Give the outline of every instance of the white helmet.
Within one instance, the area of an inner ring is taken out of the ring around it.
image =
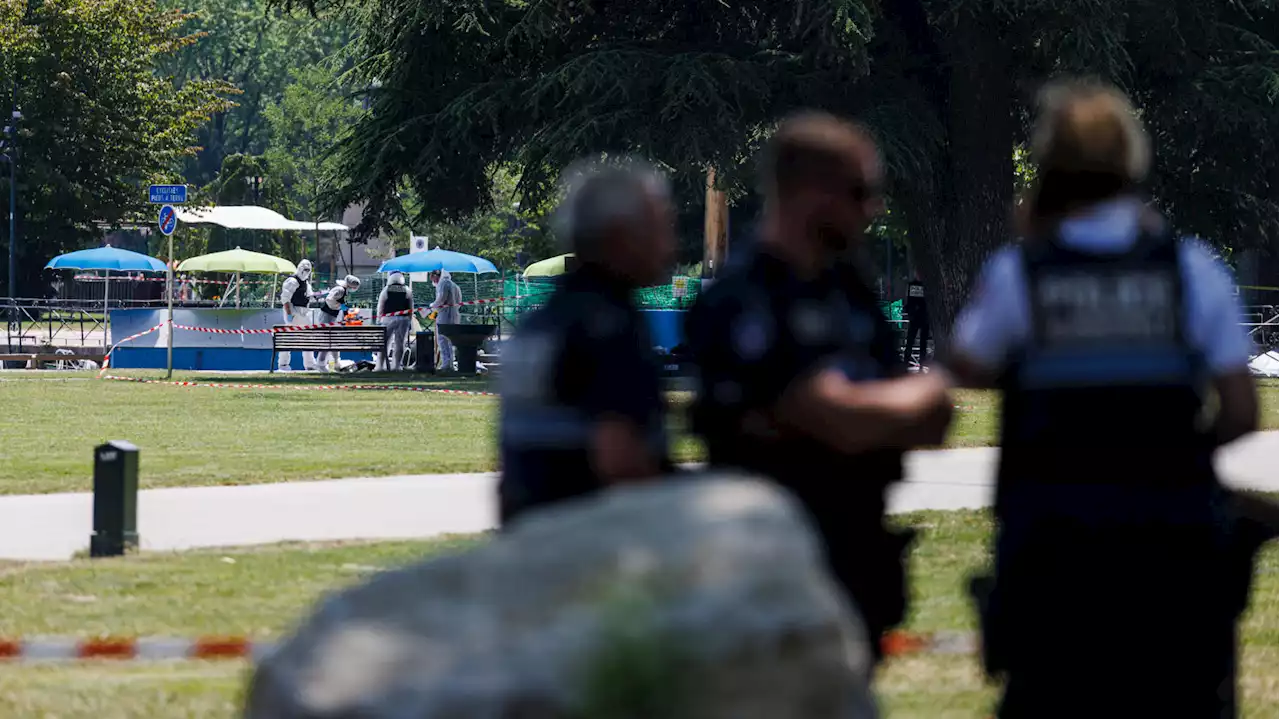
[[[361,282],[359,278],[353,275],[348,275],[344,278],[343,283],[348,290],[353,292],[359,289]]]
[[[297,276],[304,281],[310,278],[312,271],[312,263],[307,259],[301,259],[297,265]]]
[[[389,274],[388,281],[390,284],[405,285],[405,278],[403,273],[399,271],[393,271]]]

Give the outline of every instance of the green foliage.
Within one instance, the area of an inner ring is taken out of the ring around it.
[[[653,717],[680,719],[692,716],[688,702],[692,665],[688,651],[675,636],[658,624],[656,615],[658,610],[652,598],[637,588],[628,591],[618,588],[602,602],[600,630],[593,650],[583,663],[581,702],[573,715],[582,719],[649,719]]]
[[[162,68],[180,84],[195,80],[222,80],[236,87],[235,104],[214,115],[211,122],[199,128],[200,151],[184,165],[187,181],[200,185],[213,181],[221,170],[224,157],[236,154],[261,155],[275,142],[266,112],[274,104],[280,102],[295,73],[334,56],[349,42],[349,29],[342,24],[288,16],[268,9],[265,0],[161,0],[165,7],[183,7],[190,15],[185,29],[202,37],[201,42],[186,47],[164,60]]]
[[[191,81],[178,86],[154,69],[157,63],[197,41],[180,30],[188,18],[177,11],[162,10],[149,0],[0,0],[0,84],[7,92],[16,77],[18,103],[23,113],[19,139],[20,286],[30,286],[49,257],[84,246],[99,235],[94,223],[111,224],[143,215],[147,183],[181,179],[173,170],[194,151],[193,134],[212,114],[226,109],[228,86],[216,81]],[[8,195],[7,172],[0,176],[0,194]]]
[[[277,0],[323,13],[336,7],[359,29],[357,76],[380,84],[370,113],[339,146],[342,181],[324,202],[332,208],[366,202],[361,233],[388,228],[407,217],[401,189],[409,185],[429,219],[464,219],[494,208],[493,175],[500,168],[517,168],[519,198],[540,203],[554,196],[556,173],[579,155],[635,153],[673,169],[685,202],[700,204],[705,169],[712,165],[731,198],[740,198],[750,186],[753,155],[779,118],[799,107],[815,107],[857,117],[871,127],[888,161],[890,190],[926,282],[936,289],[938,323],[947,323],[967,294],[970,276],[991,249],[1009,238],[1007,221],[1016,190],[1031,178],[1025,156],[1010,154],[1025,138],[1034,94],[1044,80],[1063,74],[1098,74],[1132,93],[1153,136],[1157,161],[1151,189],[1180,227],[1243,244],[1276,241],[1276,3],[1272,0],[1000,0],[986,4],[948,0],[819,0],[814,3],[635,0],[538,3],[458,0]]]
[[[548,230],[550,203],[531,205],[518,200],[519,175],[506,168],[499,168],[492,173],[492,183],[487,207],[455,220],[427,220],[416,225],[410,220],[405,224],[425,228],[414,233],[430,236],[431,245],[484,257],[501,267],[512,268],[516,266],[516,253],[523,251],[529,254],[533,261],[560,254]],[[409,205],[406,217],[430,217],[419,208]],[[407,231],[403,240],[409,240]]]
[[[860,2],[824,0],[797,18],[793,4],[778,2],[733,6],[715,0],[571,4],[454,2],[371,2],[353,9],[349,18],[360,26],[358,77],[382,83],[372,97],[372,112],[340,147],[345,184],[327,203],[332,208],[368,201],[360,231],[367,234],[393,225],[406,214],[398,192],[403,179],[424,200],[423,213],[434,219],[459,219],[493,207],[493,173],[511,164],[519,168],[518,194],[523,202],[539,203],[555,195],[557,172],[579,156],[602,152],[639,154],[669,165],[689,188],[700,187],[705,166],[716,165],[728,186],[748,178],[752,151],[781,111],[799,105],[842,105],[851,101],[850,89],[864,72],[869,13]]]
[[[331,150],[366,113],[350,89],[345,87],[328,64],[317,64],[293,69],[290,73],[290,82],[279,101],[267,106],[264,113],[270,132],[270,142],[265,155],[272,167],[272,180],[281,183],[288,196],[288,204],[301,210],[311,219],[327,219],[319,203],[320,198],[332,190],[331,182],[341,174]]]

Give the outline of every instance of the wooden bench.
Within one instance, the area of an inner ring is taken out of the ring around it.
[[[385,327],[377,325],[358,325],[354,326],[338,326],[275,332],[272,336],[273,351],[271,357],[271,372],[275,371],[277,353],[296,351],[336,352],[353,351],[386,352],[387,335]],[[289,325],[277,325],[275,329],[285,328]]]

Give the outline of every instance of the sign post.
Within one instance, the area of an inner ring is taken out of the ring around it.
[[[170,379],[172,375],[174,272],[175,268],[172,237],[177,225],[176,209],[171,205],[185,203],[187,199],[187,189],[185,185],[150,185],[148,194],[150,203],[163,205],[160,210],[158,219],[159,229],[168,239],[167,276],[167,352],[166,379]]]

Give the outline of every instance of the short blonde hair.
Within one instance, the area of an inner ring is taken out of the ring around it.
[[[1115,176],[1130,184],[1142,183],[1149,172],[1151,155],[1150,142],[1129,99],[1115,87],[1095,81],[1068,80],[1051,83],[1042,90],[1039,100],[1039,111],[1032,137],[1032,156],[1042,173],[1048,171],[1069,174]]]

